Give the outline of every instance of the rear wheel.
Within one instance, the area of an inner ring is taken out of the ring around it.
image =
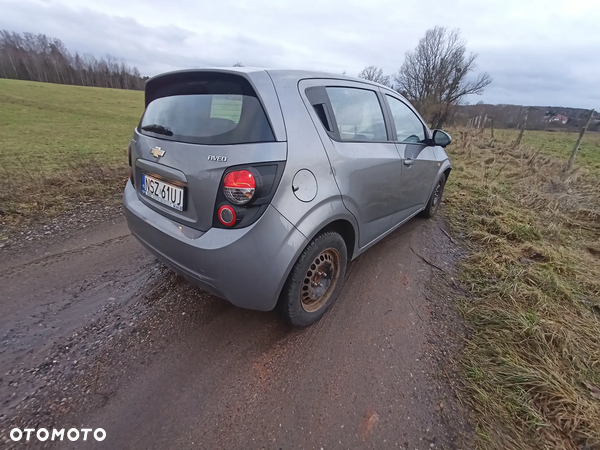
[[[347,250],[343,238],[335,232],[324,232],[315,237],[301,254],[287,279],[279,299],[278,306],[279,312],[287,322],[295,326],[306,327],[319,320],[338,297],[342,287],[347,263]]]
[[[441,203],[445,185],[446,179],[445,174],[442,174],[439,179],[433,191],[425,209],[419,214],[423,217],[430,218],[434,216],[438,210]]]

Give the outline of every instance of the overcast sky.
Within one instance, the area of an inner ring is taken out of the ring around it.
[[[367,65],[378,65],[388,74],[397,72],[403,61],[405,52],[414,48],[427,29],[438,25],[461,29],[469,50],[479,54],[478,70],[487,72],[495,79],[482,96],[471,97],[470,102],[502,103],[583,107],[600,109],[600,0],[393,0],[389,1],[309,0],[281,1],[174,0],[0,0],[0,28],[12,31],[40,33],[61,39],[71,51],[102,56],[108,53],[138,67],[142,74],[151,76],[169,70],[210,66],[230,66],[239,61],[247,66],[313,69],[355,75]]]

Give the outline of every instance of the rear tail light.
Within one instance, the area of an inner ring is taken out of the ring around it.
[[[224,205],[219,208],[218,213],[218,218],[220,222],[224,225],[229,227],[235,225],[237,219],[235,210],[231,206],[227,205]]]
[[[243,205],[249,203],[252,199],[256,191],[256,180],[254,175],[248,170],[239,170],[230,172],[225,177],[223,182],[225,198],[235,205]]]
[[[281,178],[286,163],[280,161],[232,167],[225,170],[215,199],[212,226],[216,228],[234,229],[247,227],[258,220],[268,207],[275,193],[277,185]]]

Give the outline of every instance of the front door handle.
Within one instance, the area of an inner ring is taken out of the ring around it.
[[[412,166],[414,162],[414,160],[409,158],[408,158],[404,160],[404,164],[407,166]]]

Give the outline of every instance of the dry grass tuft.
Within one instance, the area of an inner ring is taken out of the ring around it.
[[[461,267],[462,279],[467,287],[467,295],[461,301],[461,309],[473,329],[464,357],[468,400],[475,409],[480,448],[533,449],[548,448],[585,449],[600,448],[600,400],[595,390],[600,387],[600,173],[595,167],[581,168],[570,174],[562,173],[566,161],[523,146],[512,148],[510,139],[489,141],[484,135],[461,131],[457,142],[449,148],[455,169],[449,181],[446,210],[453,230],[464,238],[471,252]]]

